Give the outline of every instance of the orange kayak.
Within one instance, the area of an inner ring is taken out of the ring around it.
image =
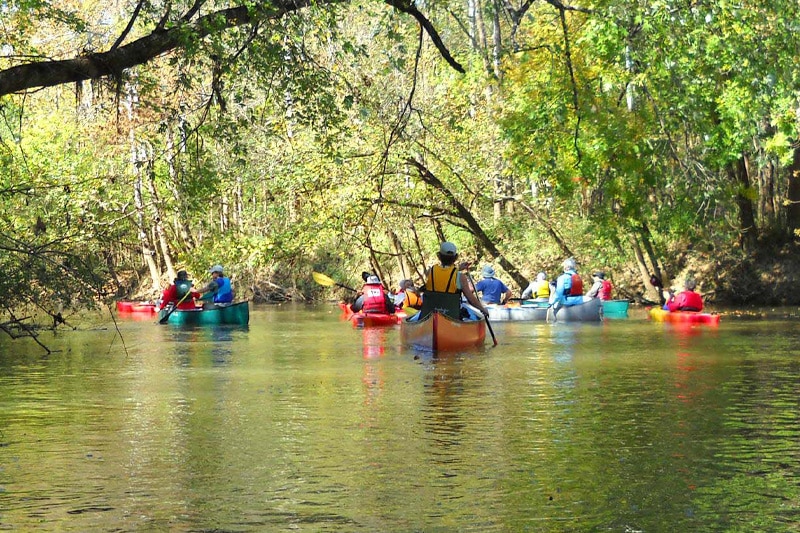
[[[719,325],[720,315],[709,313],[686,311],[669,311],[654,307],[649,310],[649,315],[652,320],[658,322],[687,323],[705,324],[715,326]]]
[[[401,340],[404,345],[434,351],[454,351],[483,345],[486,337],[486,323],[485,319],[467,321],[455,320],[437,312],[433,312],[423,320],[402,320],[401,325]]]
[[[353,312],[348,304],[344,302],[339,302],[339,306],[343,313],[342,318],[351,321],[354,327],[372,327],[393,326],[398,324],[406,317],[406,313],[401,310],[399,310],[394,313],[364,313],[360,311],[356,313]]]

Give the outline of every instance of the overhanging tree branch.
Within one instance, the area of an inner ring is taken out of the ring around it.
[[[200,39],[232,28],[265,20],[280,18],[288,13],[298,11],[311,5],[338,4],[345,0],[279,0],[272,2],[258,2],[257,7],[237,6],[207,14],[191,23],[184,18],[183,23],[167,29],[157,27],[152,33],[119,47],[117,42],[108,50],[71,59],[41,61],[14,66],[0,71],[0,96],[37,88],[47,87],[116,75],[129,68],[144,64],[170,51],[181,48],[187,44],[187,38]],[[444,59],[458,72],[465,73],[464,69],[450,54],[431,22],[412,4],[396,0],[386,0],[386,4],[412,16],[429,36]]]

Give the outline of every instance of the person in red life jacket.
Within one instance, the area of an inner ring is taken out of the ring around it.
[[[563,274],[558,277],[556,281],[556,288],[551,294],[550,303],[555,307],[577,305],[583,303],[583,285],[581,277],[577,272],[577,267],[574,258],[568,258],[563,263]]]
[[[694,311],[698,312],[703,310],[704,304],[701,295],[695,292],[696,284],[694,279],[689,278],[685,281],[684,286],[685,290],[676,295],[669,291],[665,291],[666,304],[664,305],[663,309],[671,311]]]
[[[395,312],[395,305],[388,293],[385,291],[381,281],[376,275],[368,275],[366,279],[360,295],[351,306],[352,312],[379,313],[390,314]]]
[[[611,282],[605,279],[605,273],[602,271],[597,271],[592,274],[593,280],[593,285],[587,293],[586,295],[588,299],[594,298],[598,298],[601,300],[611,300],[612,285]]]
[[[168,305],[173,305],[177,304],[177,309],[194,309],[196,306],[194,299],[202,297],[200,293],[192,288],[192,282],[188,278],[188,273],[184,270],[180,270],[177,275],[173,283],[163,291],[160,302],[160,308],[164,308]]]

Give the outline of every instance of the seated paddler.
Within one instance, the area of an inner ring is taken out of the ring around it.
[[[584,302],[583,295],[583,286],[581,277],[577,272],[577,266],[574,258],[568,258],[563,263],[563,274],[557,278],[555,290],[551,293],[550,302],[555,307],[578,305]]]
[[[380,279],[377,275],[371,274],[366,277],[365,281],[360,294],[351,306],[351,310],[355,312],[391,314],[395,312],[395,305],[388,293],[384,288]]]
[[[177,309],[188,310],[195,309],[196,305],[194,300],[201,297],[200,293],[193,289],[193,284],[185,270],[178,271],[173,283],[163,291],[160,302],[159,308],[164,308],[168,306],[174,306],[177,304]]]
[[[486,316],[488,312],[476,295],[466,273],[460,272],[458,267],[455,263],[458,258],[457,248],[452,242],[442,242],[438,254],[439,264],[429,268],[426,274],[421,310],[416,316],[421,320],[425,318],[434,311],[439,312],[457,320],[461,319],[461,297],[464,296],[469,304],[481,311]]]

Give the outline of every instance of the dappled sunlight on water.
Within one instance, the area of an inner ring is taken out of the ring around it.
[[[616,531],[783,530],[797,519],[799,456],[800,335],[793,320],[724,318],[719,328],[653,323],[640,316],[594,324],[493,323],[499,345],[461,353],[435,355],[402,349],[397,328],[358,329],[340,320],[336,307],[253,308],[249,328],[181,328],[119,318],[120,339],[113,326],[41,337],[55,351],[48,355],[32,343],[0,339],[0,528],[18,530],[153,530],[518,531]]]

